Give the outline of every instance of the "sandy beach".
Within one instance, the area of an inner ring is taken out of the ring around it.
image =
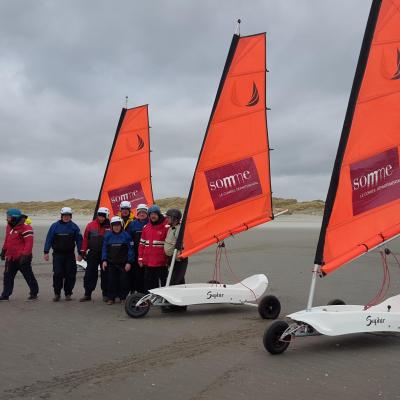
[[[0,303],[1,326],[0,399],[174,399],[310,399],[360,399],[400,399],[397,378],[400,353],[400,336],[395,334],[359,334],[336,337],[321,336],[296,339],[283,356],[271,356],[263,349],[262,336],[270,322],[260,318],[256,309],[244,306],[192,306],[186,313],[162,314],[155,308],[143,319],[135,320],[128,317],[121,305],[107,306],[101,302],[98,288],[91,303],[80,303],[76,300],[83,294],[82,281],[83,273],[79,273],[72,302],[53,303],[51,265],[42,260],[43,243],[51,218],[33,216],[35,232],[34,267],[40,286],[39,301],[27,302],[27,287],[21,275],[17,276],[15,290],[9,302]],[[292,215],[280,217],[268,224],[227,240],[230,260],[235,272],[235,277],[223,266],[224,281],[233,282],[255,273],[266,273],[270,282],[268,293],[276,295],[282,303],[281,317],[305,307],[321,217]],[[341,298],[348,303],[364,304],[376,294],[381,282],[380,254],[375,253],[361,258],[328,277],[318,280],[315,304],[322,305],[334,298]],[[215,249],[210,249],[191,258],[187,278],[189,282],[207,281],[212,277]],[[391,293],[398,293],[400,269],[393,264]],[[74,216],[82,228],[89,218],[84,216]],[[0,225],[0,241],[4,236],[4,221]],[[391,250],[399,250],[399,244],[392,243]]]

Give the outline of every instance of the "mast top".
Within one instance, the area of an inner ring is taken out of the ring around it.
[[[241,19],[239,19],[238,18],[236,27],[235,32],[235,34],[239,36],[240,36],[240,29]]]

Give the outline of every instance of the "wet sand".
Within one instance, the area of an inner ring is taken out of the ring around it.
[[[36,234],[34,268],[40,287],[40,299],[36,302],[25,302],[28,290],[20,274],[16,280],[15,291],[9,302],[0,304],[0,399],[187,399],[310,399],[398,399],[400,395],[397,379],[400,354],[400,336],[396,334],[361,334],[332,337],[321,336],[297,339],[282,356],[270,356],[262,347],[262,336],[265,329],[271,322],[260,319],[257,310],[244,306],[191,306],[187,313],[163,314],[155,307],[144,319],[136,320],[128,318],[121,305],[107,306],[101,302],[98,288],[91,303],[80,303],[76,300],[83,294],[82,273],[78,273],[73,302],[52,303],[52,283],[51,266],[42,260],[43,243],[49,222],[47,217],[40,218],[33,217]],[[275,221],[227,241],[231,263],[237,276],[243,278],[255,273],[265,273],[270,281],[268,292],[277,296],[282,304],[282,316],[304,308],[307,297],[314,253],[320,225],[320,217],[282,216]],[[333,298],[343,298],[347,303],[364,304],[376,294],[381,282],[381,268],[378,254],[371,254],[317,282],[315,305],[325,304]],[[213,248],[191,258],[187,279],[190,283],[212,279],[214,254]],[[399,290],[399,268],[393,266],[391,294]],[[236,278],[223,267],[225,282],[235,282]],[[82,226],[87,218],[75,218]],[[400,245],[392,243],[392,250],[399,250]],[[0,225],[2,239],[5,225]]]

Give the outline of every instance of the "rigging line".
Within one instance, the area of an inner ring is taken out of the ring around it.
[[[366,310],[382,301],[385,296],[390,286],[390,273],[386,255],[385,251],[380,251],[383,273],[383,278],[382,283],[378,292],[364,307],[364,310]]]
[[[253,294],[255,301],[257,301],[257,297],[254,291],[249,287],[242,282],[234,272],[230,264],[227,253],[226,247],[224,247],[224,254],[227,266],[228,266],[229,270],[236,281],[249,290]]]

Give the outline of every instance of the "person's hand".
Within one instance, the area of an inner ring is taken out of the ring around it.
[[[82,250],[81,255],[84,261],[87,261],[87,252],[83,251]]]
[[[138,261],[140,262],[138,262],[139,267],[143,267],[143,262]]]
[[[131,270],[131,264],[127,263],[125,266],[125,271],[128,272]]]
[[[103,261],[102,266],[103,271],[105,271],[105,269],[106,269],[108,265],[107,266],[107,261]]]
[[[6,250],[4,249],[2,249],[0,257],[2,261],[3,260],[4,262],[5,258]]]
[[[77,261],[80,262],[82,261],[82,257],[79,253],[76,258]]]
[[[44,254],[44,259],[47,263],[49,260],[49,254],[47,253],[48,254]]]

